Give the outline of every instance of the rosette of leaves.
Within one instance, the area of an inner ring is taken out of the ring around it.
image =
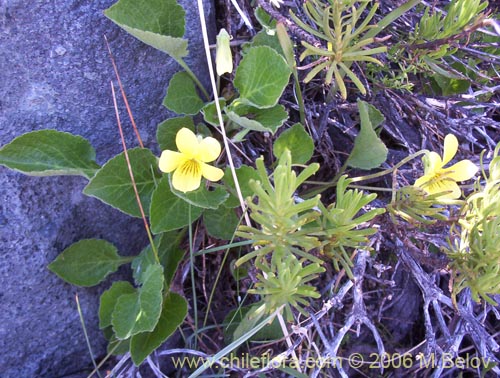
[[[494,158],[490,164],[489,177],[484,174],[485,182],[484,186],[477,182],[474,193],[470,195],[462,211],[460,226],[452,229],[452,236],[456,241],[450,247],[447,253],[451,260],[449,265],[452,272],[453,292],[453,300],[464,289],[469,288],[473,299],[477,301],[481,298],[494,305],[498,304],[488,295],[495,294],[500,294],[500,169],[499,143],[495,150]]]
[[[348,189],[346,188],[353,181],[344,175],[338,180],[336,191],[336,202],[326,207],[320,203],[319,205],[322,215],[320,221],[322,231],[316,234],[322,243],[321,251],[331,259],[336,269],[340,270],[339,262],[351,279],[353,278],[351,270],[352,262],[347,251],[348,248],[355,249],[366,248],[366,244],[368,240],[367,236],[372,235],[378,231],[373,227],[361,227],[366,223],[370,221],[375,217],[385,212],[382,208],[371,209],[358,216],[361,210],[376,198],[376,193],[366,194],[356,189]]]
[[[289,150],[285,148],[273,173],[274,183],[269,179],[262,157],[255,162],[260,181],[250,180],[249,184],[256,196],[257,203],[248,198],[247,203],[251,211],[250,216],[259,226],[259,228],[245,225],[240,226],[236,235],[254,241],[255,250],[240,258],[237,262],[238,266],[255,257],[262,259],[271,254],[271,261],[274,268],[286,255],[291,253],[320,264],[321,260],[307,252],[321,245],[315,236],[310,236],[311,229],[305,226],[309,225],[321,215],[313,209],[319,205],[319,195],[311,199],[296,204],[294,195],[299,186],[319,169],[319,164],[315,163],[309,165],[298,175],[292,170],[291,155]]]
[[[265,260],[256,260],[256,267],[261,272],[257,276],[258,281],[255,285],[254,289],[248,290],[249,293],[260,295],[264,304],[266,313],[270,313],[283,306],[286,319],[292,321],[292,307],[296,309],[304,315],[309,316],[302,306],[309,306],[309,298],[319,298],[320,295],[314,286],[306,284],[326,270],[317,263],[305,264],[305,259],[298,260],[293,254],[285,254],[282,260],[276,262],[276,264],[270,264]]]
[[[353,62],[367,61],[381,65],[383,64],[372,55],[384,52],[388,49],[384,46],[373,48],[365,48],[376,40],[373,36],[366,37],[366,33],[376,25],[369,25],[378,7],[378,3],[374,3],[366,16],[361,20],[362,14],[372,0],[330,0],[327,4],[319,0],[309,0],[304,3],[303,9],[311,25],[306,24],[291,12],[291,17],[302,29],[326,42],[324,46],[315,46],[305,41],[300,42],[306,48],[300,57],[300,62],[310,55],[318,58],[310,66],[314,66],[304,79],[306,83],[310,81],[322,71],[326,69],[325,83],[330,84],[333,78],[343,98],[347,99],[347,92],[343,77],[347,75],[356,86],[362,94],[366,94],[366,89],[359,78],[350,68]]]

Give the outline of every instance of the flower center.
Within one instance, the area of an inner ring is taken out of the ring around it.
[[[201,176],[201,166],[199,162],[195,159],[189,159],[184,162],[179,169],[183,175],[196,176],[194,177]]]

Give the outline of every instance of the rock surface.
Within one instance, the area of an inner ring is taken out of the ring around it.
[[[103,15],[103,10],[112,5],[114,0],[67,0],[55,2],[35,0],[28,3],[20,0],[3,0],[0,5],[0,146],[25,132],[50,128],[75,133],[89,139],[96,150],[98,162],[102,164],[121,150],[110,91],[110,82],[114,77],[103,36],[109,39],[132,110],[146,145],[153,148],[156,125],[170,115],[161,105],[169,77],[181,68],[163,53],[148,47],[122,31]],[[3,378],[85,376],[91,371],[91,361],[78,315],[74,296],[78,294],[94,355],[98,358],[105,354],[105,341],[98,329],[97,309],[99,294],[111,285],[109,280],[96,288],[77,288],[65,283],[47,270],[47,266],[61,250],[82,238],[103,238],[115,244],[123,255],[136,254],[147,242],[140,222],[81,194],[87,180],[77,177],[27,177],[0,167],[0,237],[2,260],[0,267],[0,373]],[[189,39],[191,55],[187,62],[206,81],[206,66],[201,38],[197,9],[190,0],[179,1],[186,8],[186,35]],[[122,117],[129,147],[137,146],[132,130],[122,106]],[[213,7],[206,1],[209,20],[213,19]]]

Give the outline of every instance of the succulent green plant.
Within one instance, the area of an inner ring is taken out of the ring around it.
[[[343,78],[346,74],[362,94],[366,94],[366,89],[359,78],[350,68],[353,62],[367,61],[381,65],[383,64],[372,55],[385,52],[388,47],[382,46],[371,48],[365,48],[376,41],[374,36],[367,37],[366,33],[376,25],[369,25],[378,7],[378,3],[374,3],[365,18],[361,21],[361,16],[369,4],[372,4],[371,0],[329,0],[327,4],[319,0],[309,0],[304,3],[303,8],[306,16],[314,26],[310,26],[301,20],[291,11],[291,17],[302,29],[326,42],[325,46],[315,46],[305,41],[300,41],[306,50],[300,55],[300,62],[309,56],[319,57],[310,66],[314,67],[305,77],[304,82],[309,82],[322,71],[326,69],[325,83],[330,84],[335,77],[335,83],[343,98],[347,98],[347,90]]]
[[[260,181],[251,180],[249,184],[256,195],[258,202],[254,203],[250,197],[247,202],[251,211],[250,216],[260,227],[259,229],[245,225],[239,227],[237,236],[252,240],[256,249],[240,258],[237,262],[237,266],[257,256],[262,258],[272,253],[272,263],[279,261],[286,253],[293,253],[299,256],[304,257],[314,262],[321,262],[321,260],[306,252],[320,246],[320,242],[315,237],[309,236],[310,228],[304,227],[315,221],[321,215],[313,209],[319,205],[319,195],[311,199],[302,202],[296,203],[294,195],[299,186],[319,169],[319,164],[315,163],[308,166],[297,176],[292,168],[290,151],[286,149],[282,154],[273,175],[274,185],[270,181],[262,157],[255,162]]]
[[[303,307],[309,305],[309,298],[317,298],[321,297],[315,287],[307,284],[310,281],[317,278],[318,274],[322,273],[326,270],[318,263],[309,263],[308,265],[304,259],[299,260],[292,254],[285,254],[283,258],[274,265],[269,263],[265,260],[257,260],[255,266],[262,272],[257,275],[258,281],[253,289],[247,291],[252,294],[260,295],[263,300],[265,307],[265,313],[272,313],[283,305],[286,319],[292,321],[292,307],[296,309],[304,315],[309,316]]]
[[[373,227],[363,227],[361,226],[372,220],[377,216],[385,212],[384,208],[375,208],[358,215],[362,210],[366,206],[376,198],[376,193],[366,194],[357,189],[346,189],[352,180],[343,175],[338,181],[336,191],[336,202],[326,207],[321,204],[319,205],[322,215],[320,220],[321,230],[317,235],[322,243],[321,251],[330,258],[337,270],[340,270],[340,265],[344,269],[349,277],[353,278],[351,270],[352,262],[347,251],[348,247],[352,250],[367,248],[368,236],[376,233],[377,229]]]
[[[468,198],[461,215],[460,227],[452,228],[450,246],[447,252],[451,260],[449,265],[452,272],[453,291],[452,298],[456,297],[462,290],[469,288],[473,299],[477,301],[481,298],[492,304],[498,305],[489,295],[494,294],[500,294],[500,158],[499,154],[500,144],[498,144],[494,152],[494,157],[489,166],[489,175],[485,174],[483,169],[484,186],[478,179],[475,185],[475,190]]]

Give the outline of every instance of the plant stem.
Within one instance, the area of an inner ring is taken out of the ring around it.
[[[352,178],[352,183],[357,182],[363,181],[384,176],[385,175],[390,174],[403,165],[407,163],[413,159],[428,152],[427,150],[421,150],[403,159],[397,164],[390,168],[373,174],[362,176]],[[338,180],[345,170],[347,166],[347,160],[340,170],[331,182],[324,183],[320,187],[310,191],[306,192],[303,196],[305,198],[309,198],[321,193],[322,192],[327,189],[333,187],[337,185]]]
[[[192,287],[193,305],[193,309],[194,315],[193,313],[195,332],[196,334],[198,331],[198,325],[197,306],[196,285],[195,285],[194,262],[194,257],[193,241],[192,228],[191,205],[189,203],[189,209],[188,213],[189,215],[188,219],[189,223],[189,238],[190,260],[190,265],[191,281]],[[194,339],[194,349],[198,348],[197,347],[197,335]]]
[[[177,61],[186,72],[192,79],[202,92],[204,96],[207,101],[211,98],[210,97],[208,93],[197,77],[184,61],[181,59],[177,60]]]

